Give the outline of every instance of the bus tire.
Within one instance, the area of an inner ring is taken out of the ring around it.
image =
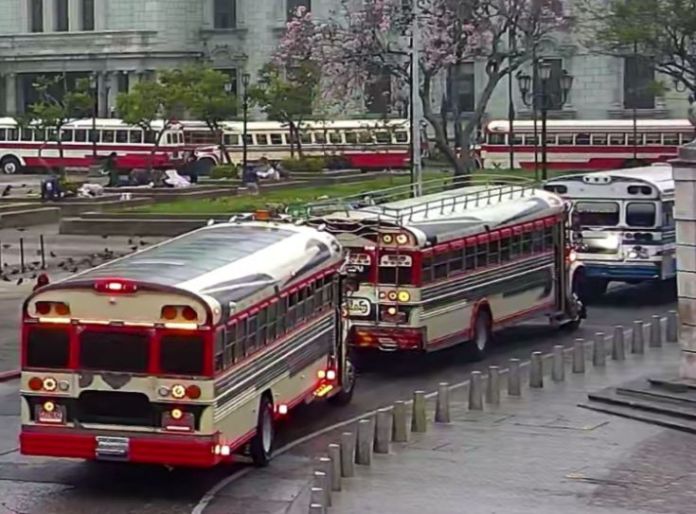
[[[487,307],[480,307],[477,313],[470,346],[471,348],[471,355],[473,360],[482,360],[490,349],[492,341],[492,317],[490,311]]]
[[[584,277],[582,281],[578,286],[577,292],[578,291],[580,300],[586,305],[597,300],[607,292],[608,282],[606,279],[596,278],[590,278]]]
[[[3,173],[9,175],[14,174],[20,171],[21,167],[21,163],[16,157],[12,156],[4,156],[0,161],[0,167]]]
[[[268,465],[270,461],[274,438],[273,406],[268,394],[263,394],[260,400],[256,433],[250,443],[250,455],[254,465],[258,467],[264,467]]]
[[[354,394],[356,379],[356,370],[351,360],[346,357],[345,368],[343,376],[343,383],[340,391],[328,400],[332,405],[339,406],[344,406],[350,403]]]

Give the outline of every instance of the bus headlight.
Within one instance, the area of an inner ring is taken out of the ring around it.
[[[647,249],[640,246],[636,246],[627,252],[627,259],[645,259],[649,258],[649,253]]]
[[[396,240],[397,244],[403,245],[407,244],[409,240],[407,235],[405,234],[400,234],[396,236]]]
[[[410,293],[407,291],[399,291],[398,294],[398,300],[401,302],[406,302],[410,301],[411,297]]]

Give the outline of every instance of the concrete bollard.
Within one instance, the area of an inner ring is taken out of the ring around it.
[[[316,461],[315,478],[317,472],[323,473],[325,482],[323,486],[326,492],[326,505],[330,506],[332,502],[331,495],[332,485],[333,481],[332,472],[332,463],[330,458],[325,456],[317,457]]]
[[[653,348],[662,347],[662,329],[661,316],[657,315],[653,315],[652,320],[650,326],[650,337],[649,346]]]
[[[389,408],[379,409],[376,416],[376,424],[374,434],[374,452],[380,454],[388,454],[390,451],[390,446],[392,431],[392,415]]]
[[[555,382],[561,382],[565,380],[565,373],[564,350],[564,345],[556,345],[553,347],[552,362],[552,380]]]
[[[621,361],[625,360],[626,355],[625,348],[624,334],[624,330],[623,326],[615,326],[612,341],[612,359],[614,360]]]
[[[666,337],[666,342],[670,343],[674,343],[678,342],[678,318],[677,311],[671,310],[667,314]]]
[[[310,502],[308,513],[309,511],[309,514],[324,514],[326,513],[326,509],[321,505],[317,503],[312,503]]]
[[[341,468],[341,476],[345,478],[353,477],[355,474],[355,466],[356,442],[355,435],[351,432],[345,432],[341,434],[340,446]]]
[[[573,347],[572,360],[572,372],[576,374],[584,374],[586,369],[585,346],[585,341],[580,338],[575,340]]]
[[[645,350],[644,341],[644,326],[642,320],[637,320],[633,322],[633,326],[631,344],[631,353],[636,354],[644,354]]]
[[[450,399],[449,384],[444,382],[439,384],[437,393],[437,397],[435,418],[435,422],[440,423],[450,423]]]
[[[606,359],[607,351],[606,353],[605,334],[602,332],[596,332],[593,343],[593,365],[596,367],[604,367],[606,364]]]
[[[529,382],[530,388],[543,388],[543,357],[541,352],[533,352],[531,356],[530,369]]]
[[[332,491],[341,491],[342,487],[341,478],[342,473],[341,466],[341,452],[339,444],[332,443],[328,445],[328,454],[331,461],[332,470],[331,471],[331,487]]]
[[[310,491],[310,512],[315,513],[319,513],[323,514],[326,513],[325,493],[321,488],[313,486]]]
[[[322,471],[314,471],[313,476],[313,489],[320,489],[323,494],[323,500],[322,504],[326,507],[331,506],[331,498],[330,483],[327,475]]]
[[[518,397],[521,396],[521,383],[520,360],[516,358],[509,359],[508,384],[508,396]]]
[[[393,406],[392,413],[393,420],[392,425],[392,442],[404,443],[408,441],[407,409],[405,401],[396,401]]]
[[[356,464],[369,466],[371,464],[372,458],[374,431],[372,421],[369,419],[361,419],[358,423],[356,454],[355,460]]]
[[[473,371],[471,375],[469,387],[469,410],[483,410],[483,401],[482,378],[480,371]]]
[[[427,423],[426,406],[425,391],[415,391],[413,394],[411,427],[411,432],[422,433],[427,432]]]
[[[498,366],[489,366],[488,373],[488,378],[486,396],[486,400],[488,404],[496,406],[500,404],[500,371]]]

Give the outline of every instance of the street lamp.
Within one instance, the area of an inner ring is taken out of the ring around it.
[[[242,75],[243,95],[243,169],[242,174],[247,170],[248,158],[247,152],[248,148],[248,136],[247,132],[248,128],[248,88],[250,80],[249,72]]]
[[[539,107],[542,119],[541,135],[542,153],[542,180],[548,179],[547,166],[547,123],[548,111],[552,100],[556,101],[555,105],[561,107],[567,102],[568,96],[573,84],[573,76],[569,74],[566,70],[562,70],[559,80],[560,91],[558,93],[548,92],[548,84],[551,78],[552,73],[551,64],[543,59],[538,62],[539,78],[539,84],[534,84],[532,78],[527,74],[518,74],[517,78],[522,100],[527,107]]]
[[[90,76],[90,86],[92,94],[93,105],[92,106],[92,128],[91,135],[93,158],[93,164],[96,164],[97,158],[97,139],[96,120],[98,108],[98,79],[96,73],[92,73]]]

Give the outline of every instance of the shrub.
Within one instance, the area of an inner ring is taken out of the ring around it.
[[[232,164],[228,164],[224,165],[217,166],[212,169],[210,173],[210,178],[215,179],[238,179],[238,167]]]
[[[288,170],[290,172],[319,172],[325,169],[328,161],[322,157],[304,157],[302,158],[292,158],[284,159],[281,163],[284,169]]]

